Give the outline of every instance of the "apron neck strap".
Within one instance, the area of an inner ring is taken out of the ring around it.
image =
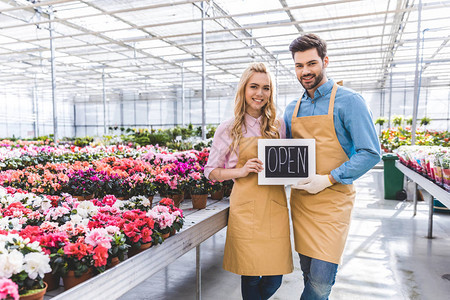
[[[338,87],[339,86],[335,83],[334,83],[330,98],[328,114],[331,115],[333,114],[335,98]],[[293,113],[292,118],[296,118],[298,114],[299,109],[301,102],[302,97],[300,97],[299,100],[298,100]]]
[[[331,115],[333,115],[334,106],[335,98],[338,87],[339,86],[335,83],[334,83],[330,98],[328,114]]]

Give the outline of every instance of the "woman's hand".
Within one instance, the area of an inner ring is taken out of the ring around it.
[[[240,168],[241,177],[245,177],[250,173],[257,173],[262,171],[263,169],[263,165],[262,161],[257,158],[251,158],[253,159],[249,159],[242,168]]]

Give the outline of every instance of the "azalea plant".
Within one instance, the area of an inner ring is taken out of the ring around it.
[[[210,190],[211,186],[211,185],[209,181],[205,176],[203,173],[197,172],[192,172],[189,176],[189,186],[191,194],[195,195],[208,194]]]
[[[5,231],[0,231],[0,278],[8,278],[18,285],[19,294],[25,294],[27,291],[44,288],[43,278],[45,273],[51,272],[50,261],[49,256],[45,254],[37,241],[32,242],[27,238],[22,238],[19,234]]]
[[[19,300],[18,285],[15,283],[10,279],[4,278],[0,278],[0,299],[11,300]]]

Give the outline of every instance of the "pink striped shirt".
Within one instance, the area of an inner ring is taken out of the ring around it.
[[[229,148],[231,144],[232,140],[229,134],[234,118],[232,118],[220,124],[216,130],[210,152],[207,164],[204,169],[204,173],[207,178],[209,178],[210,172],[217,168],[224,168],[228,169],[235,168],[238,160],[238,155],[239,149],[237,149],[237,153],[231,153]],[[247,137],[260,136],[261,134],[260,128],[261,124],[260,122],[262,117],[256,119],[248,114],[245,114],[245,121],[247,130],[245,132],[245,127],[242,128],[243,132],[243,137]],[[279,118],[280,129],[279,127],[280,138],[286,138],[286,130],[285,123],[282,118]]]

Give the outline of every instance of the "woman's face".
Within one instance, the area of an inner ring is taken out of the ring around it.
[[[263,106],[268,102],[270,94],[270,82],[268,74],[259,72],[255,72],[250,78],[245,88],[246,113],[247,113],[255,118],[261,117]]]

